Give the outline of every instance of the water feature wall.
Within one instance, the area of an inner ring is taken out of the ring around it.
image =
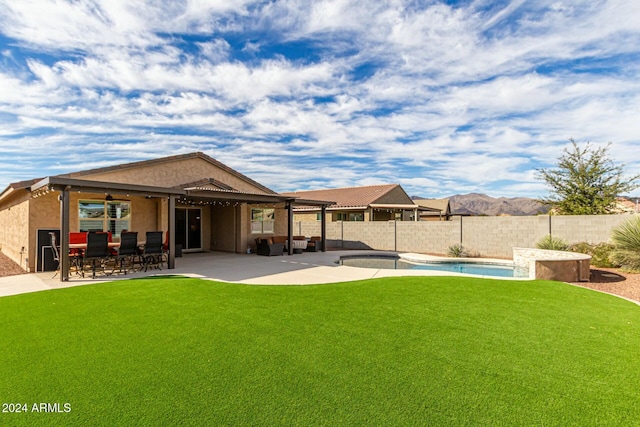
[[[551,280],[555,280],[567,282],[574,282],[589,281],[590,277],[590,264],[591,256],[578,253],[530,248],[513,248],[513,261],[516,266],[528,268],[529,272],[529,278],[534,279]]]

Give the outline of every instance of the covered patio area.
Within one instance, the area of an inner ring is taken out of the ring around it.
[[[58,192],[60,227],[59,249],[60,255],[69,253],[69,235],[72,230],[70,224],[72,219],[71,194],[78,198],[78,194],[104,194],[105,200],[113,200],[113,195],[121,195],[129,199],[135,197],[146,200],[157,200],[156,208],[144,215],[161,218],[155,223],[166,231],[167,253],[167,267],[170,271],[176,268],[176,246],[179,242],[179,237],[176,233],[176,227],[180,225],[176,215],[179,208],[198,207],[198,212],[207,214],[207,245],[200,244],[198,252],[214,250],[215,236],[226,241],[226,251],[236,253],[244,253],[254,230],[249,230],[249,218],[247,218],[247,207],[265,205],[277,207],[286,213],[286,234],[288,241],[289,255],[293,254],[293,206],[299,204],[319,206],[324,211],[331,201],[303,200],[295,197],[235,190],[211,179],[180,188],[162,187],[80,179],[65,177],[47,177],[31,186],[32,197],[37,198],[52,192]],[[70,259],[61,255],[59,280],[64,282],[70,280]],[[322,225],[322,251],[326,246],[326,224],[323,218]],[[220,209],[222,213],[214,218],[213,209]],[[203,236],[203,231],[199,228],[198,233]],[[195,217],[201,222],[202,217]]]

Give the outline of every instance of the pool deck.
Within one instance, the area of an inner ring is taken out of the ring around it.
[[[217,252],[196,253],[186,254],[180,258],[176,258],[176,268],[171,270],[166,269],[107,276],[99,276],[95,279],[72,276],[68,282],[61,282],[59,276],[53,277],[53,272],[32,273],[0,278],[0,296],[4,296],[120,280],[161,275],[180,275],[218,281],[257,285],[306,285],[342,282],[384,277],[413,276],[470,276],[458,273],[424,270],[399,270],[352,267],[336,264],[340,257],[346,255],[397,255],[397,252],[352,250],[348,251],[304,252],[300,254],[269,257],[252,254],[237,254]],[[406,254],[402,256],[418,261],[450,259],[419,254]],[[508,262],[508,260],[498,260],[482,259],[483,262]],[[511,278],[499,278],[506,280],[523,280]],[[469,277],[483,277],[475,275]]]

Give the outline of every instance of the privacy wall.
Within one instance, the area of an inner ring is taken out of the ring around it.
[[[537,241],[549,234],[559,237],[570,243],[586,242],[593,243],[608,242],[613,229],[631,216],[629,215],[559,216],[538,216],[486,217],[455,217],[450,221],[424,221],[420,222],[400,221],[378,222],[331,222],[327,224],[327,232],[328,248],[343,249],[369,249],[436,254],[446,254],[452,245],[460,244],[467,249],[486,257],[512,258],[512,247],[534,247]],[[320,235],[320,224],[311,222],[297,222],[294,226],[294,234],[309,236]]]

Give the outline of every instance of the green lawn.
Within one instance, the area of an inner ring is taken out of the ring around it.
[[[29,413],[0,413],[0,425],[195,425],[332,425],[617,426],[635,425],[640,419],[640,307],[621,299],[556,282],[531,282],[433,277],[392,278],[316,286],[249,286],[175,277],[121,281],[0,298],[0,402],[27,404]],[[33,404],[58,403],[61,413],[32,412]]]

